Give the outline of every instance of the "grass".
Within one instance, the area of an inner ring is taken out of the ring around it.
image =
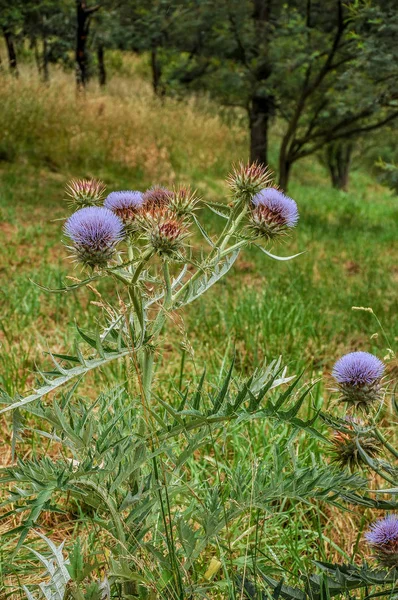
[[[63,219],[68,213],[63,190],[69,177],[92,176],[103,178],[110,189],[143,189],[154,183],[190,182],[208,199],[218,200],[228,193],[223,182],[232,162],[245,157],[247,142],[245,129],[225,123],[209,101],[195,98],[185,104],[167,99],[163,104],[153,98],[149,87],[142,75],[114,76],[105,92],[92,87],[84,98],[76,99],[71,76],[57,72],[53,83],[45,88],[28,70],[18,82],[4,77],[0,89],[2,139],[0,143],[0,227],[4,240],[0,248],[0,384],[11,395],[27,391],[34,382],[33,371],[47,349],[65,353],[73,344],[76,323],[89,328],[97,318],[96,295],[86,289],[69,296],[46,294],[31,281],[58,288],[67,275],[75,274],[60,240]],[[385,356],[387,344],[370,312],[352,311],[352,306],[371,306],[387,331],[393,348],[398,338],[396,283],[398,278],[396,233],[397,209],[395,198],[362,171],[354,171],[349,193],[332,190],[324,170],[313,158],[295,169],[289,191],[300,207],[300,221],[294,236],[272,251],[284,255],[306,252],[292,262],[274,262],[255,249],[242,255],[230,275],[184,314],[184,331],[189,344],[185,357],[184,376],[195,380],[205,364],[214,378],[236,350],[236,369],[247,374],[264,361],[283,355],[291,373],[307,369],[307,378],[323,376],[326,383],[332,364],[342,353],[359,348]],[[311,560],[350,559],[363,510],[357,516],[311,505],[287,505],[261,522],[268,571],[288,570],[294,582]],[[247,429],[227,428],[215,445],[202,450],[192,478],[199,481],[218,464],[218,477],[225,478],[237,466],[255,461],[273,462],[275,448],[283,448],[308,464],[323,460],[324,448],[302,435],[293,440],[284,425],[274,429],[253,423]],[[164,338],[165,352],[157,371],[163,388],[179,377],[183,351],[180,344],[181,323],[170,323]],[[122,364],[97,375],[84,390],[88,394],[127,375]],[[244,559],[245,533],[253,523],[240,523],[230,536],[238,542],[232,559],[238,567]],[[10,463],[9,417],[1,416],[6,437],[0,446],[1,463]],[[308,407],[328,401],[327,385],[317,385]],[[48,528],[56,527],[60,538],[70,535],[70,521],[48,522]],[[35,436],[28,436],[21,445],[26,456],[33,456]],[[215,548],[203,558],[202,573],[218,553]],[[219,228],[216,216],[204,215],[209,230]],[[114,296],[115,291],[105,286],[99,291]],[[273,151],[278,142],[274,132]]]

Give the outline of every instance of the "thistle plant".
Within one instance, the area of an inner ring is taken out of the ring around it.
[[[84,179],[80,180],[73,180],[66,186],[66,193],[69,198],[70,205],[75,208],[81,208],[98,205],[100,204],[105,193],[106,187],[102,181],[94,179]]]
[[[136,191],[119,191],[117,192],[111,192],[105,200],[104,207],[110,210],[122,220],[125,227],[126,233],[131,233],[137,229],[136,219],[142,208],[144,201],[142,192]]]
[[[279,357],[244,377],[234,373],[234,360],[222,367],[216,382],[204,373],[191,383],[181,380],[164,390],[154,374],[162,352],[163,337],[176,312],[199,298],[229,272],[242,249],[252,244],[274,259],[291,259],[272,255],[266,246],[297,224],[298,214],[296,203],[273,187],[269,171],[257,165],[239,165],[228,179],[232,195],[228,202],[200,202],[188,186],[170,190],[156,186],[143,193],[136,191],[110,192],[102,206],[91,206],[99,200],[86,182],[73,182],[78,208],[65,222],[64,231],[73,259],[78,263],[73,283],[50,292],[66,294],[87,286],[100,299],[95,305],[102,311],[96,331],[84,331],[79,327],[74,354],[50,353],[51,370],[38,370],[42,381],[29,395],[11,398],[3,394],[4,412],[15,411],[14,455],[18,455],[18,440],[22,438],[25,419],[41,419],[35,434],[55,447],[53,456],[22,457],[1,472],[1,480],[13,486],[9,501],[20,514],[13,559],[25,551],[26,539],[45,524],[44,515],[68,514],[76,529],[87,512],[90,552],[87,558],[77,538],[65,559],[64,552],[39,530],[39,539],[52,551],[50,558],[31,548],[51,575],[38,589],[24,588],[29,600],[36,599],[36,593],[59,600],[67,589],[70,598],[178,599],[220,597],[239,599],[244,591],[230,529],[236,528],[238,541],[248,535],[254,556],[244,567],[258,580],[257,566],[264,564],[262,516],[279,510],[282,516],[286,500],[295,504],[319,501],[335,503],[338,496],[350,500],[364,488],[363,478],[327,465],[308,464],[292,457],[290,445],[296,431],[303,431],[317,439],[326,439],[313,425],[318,414],[303,419],[299,413],[311,390],[310,386],[299,387],[299,377],[289,376]],[[262,421],[287,428],[290,434],[276,440],[266,461],[259,458],[246,464],[220,466],[215,440],[229,427],[244,428]],[[126,361],[125,377],[97,393],[94,401],[84,398],[84,375],[101,369],[106,376],[108,364]],[[218,236],[211,235],[200,221],[200,209],[213,211],[225,222]],[[195,470],[197,454],[211,448],[216,467],[199,476]],[[115,301],[93,286],[106,279],[116,288]],[[224,577],[215,577],[214,562],[208,560],[215,552]],[[253,218],[262,226],[253,229]],[[242,556],[247,557],[247,541]]]
[[[360,351],[347,354],[338,360],[333,369],[332,375],[337,383],[341,401],[346,403],[350,406],[368,411],[372,405],[381,399],[382,393],[381,381],[385,368],[383,362],[375,356],[367,352]]]
[[[398,515],[394,514],[390,514],[372,524],[366,535],[366,540],[372,548],[381,565],[391,568],[398,568]]]
[[[274,239],[280,236],[296,225],[299,219],[299,215],[296,202],[275,188],[267,188],[262,190],[253,196],[252,201],[253,206],[250,213],[251,228],[255,235],[270,239]]]
[[[76,212],[66,221],[64,229],[66,236],[69,237],[73,245],[69,247],[72,251],[76,259],[86,266],[93,267],[105,267],[115,254],[116,245],[120,242],[124,235],[123,228],[123,224],[119,217],[106,208],[92,206],[80,209]]]
[[[331,454],[332,462],[336,463],[342,468],[347,468],[352,471],[368,465],[364,459],[363,452],[372,459],[378,456],[381,451],[381,443],[368,429],[362,420],[354,418],[346,418],[345,422],[340,422],[339,428],[334,431],[332,440],[333,448]]]

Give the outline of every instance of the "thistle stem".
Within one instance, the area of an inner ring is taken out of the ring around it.
[[[247,203],[244,199],[240,199],[232,211],[227,223],[226,224],[213,249],[209,254],[202,267],[202,269],[198,269],[190,279],[174,294],[173,303],[177,300],[189,285],[199,278],[203,271],[210,263],[213,258],[214,253],[219,252],[219,258],[229,253],[229,248],[227,252],[224,250],[229,240],[235,233],[240,222],[247,212]]]
[[[374,426],[374,432],[376,436],[385,448],[396,458],[398,458],[398,453],[395,449],[386,439],[380,431],[374,422],[373,420],[372,423]]]
[[[151,395],[151,390],[153,377],[154,355],[152,350],[147,347],[144,347],[142,355],[141,367],[142,371],[142,382],[143,390],[146,402],[149,402]]]
[[[152,249],[150,250],[149,250],[145,253],[144,254],[141,261],[137,267],[135,271],[134,275],[129,285],[133,285],[137,282],[140,275],[146,264],[149,260],[151,257],[153,253]]]
[[[163,265],[163,272],[165,284],[165,292],[164,309],[167,310],[171,307],[172,301],[172,290],[170,272],[169,268],[169,264],[167,260],[164,260]]]

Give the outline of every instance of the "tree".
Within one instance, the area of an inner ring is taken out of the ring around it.
[[[337,140],[326,145],[325,150],[325,162],[330,174],[332,186],[337,189],[347,191],[349,180],[349,173],[352,161],[353,153],[355,146],[355,141],[349,139],[347,140]]]
[[[202,0],[193,0],[186,10],[187,18],[182,21],[178,35],[173,35],[179,42],[177,46],[183,53],[172,76],[183,85],[204,87],[225,105],[243,108],[247,115],[250,137],[250,159],[266,164],[268,160],[268,140],[270,123],[275,111],[275,100],[274,91],[269,83],[274,69],[270,49],[282,12],[282,4],[271,0],[222,0],[215,5]]]
[[[291,65],[290,76],[282,79],[278,89],[278,109],[287,125],[281,143],[279,159],[279,182],[282,188],[287,188],[292,165],[299,160],[316,152],[328,145],[335,149],[345,140],[352,140],[361,135],[387,125],[398,117],[398,89],[396,84],[397,72],[397,50],[393,41],[398,22],[396,12],[383,1],[376,7],[353,10],[339,0],[317,4],[308,0],[306,22],[301,35],[295,39],[296,46],[302,45],[301,55],[297,47],[295,59],[290,45],[284,49],[287,54],[287,64]]]
[[[88,81],[89,76],[88,69],[88,56],[87,43],[92,16],[100,9],[100,5],[98,4],[88,7],[85,0],[76,0],[77,35],[76,36],[76,79],[77,87],[80,88],[85,87]]]
[[[22,4],[20,0],[16,0],[11,3],[6,0],[0,0],[0,27],[3,33],[4,38],[7,51],[9,68],[10,72],[17,77],[19,73],[18,69],[17,56],[15,46],[15,31],[21,26],[22,20]]]
[[[44,81],[48,81],[50,76],[49,67],[50,63],[62,62],[68,64],[70,60],[69,55],[73,46],[72,21],[72,14],[70,2],[67,0],[41,0],[39,3],[34,0],[26,0],[23,9],[23,35],[27,37],[30,41],[30,46],[34,50],[36,62],[38,70]]]
[[[340,173],[335,179],[334,185],[347,185],[350,154],[342,153],[342,143],[384,126],[397,117],[397,46],[394,42],[398,17],[393,2],[382,0],[377,4],[350,2],[343,4],[343,0],[291,0],[281,3],[270,0],[222,0],[215,5],[203,0],[175,1],[173,5],[180,17],[171,19],[164,45],[163,76],[168,88],[206,89],[225,105],[244,108],[247,114],[250,133],[250,158],[267,163],[268,132],[272,116],[276,114],[286,123],[280,147],[279,160],[279,182],[282,188],[287,188],[292,166],[299,160],[322,150],[327,146],[340,149],[338,158]]]

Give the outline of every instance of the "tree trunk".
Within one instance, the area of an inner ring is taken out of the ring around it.
[[[106,85],[107,77],[106,69],[104,59],[104,48],[102,44],[101,43],[97,45],[97,51],[98,71],[99,83],[101,87],[105,86]]]
[[[9,65],[10,72],[15,76],[18,77],[19,73],[18,72],[17,58],[15,48],[13,37],[12,33],[5,27],[3,27],[3,33],[7,49]]]
[[[44,83],[49,81],[49,70],[48,49],[48,44],[47,40],[45,36],[44,35],[42,41],[43,45],[42,64],[42,69]]]
[[[34,53],[35,61],[39,76],[41,77],[42,75],[42,63],[37,42],[37,40],[35,37],[31,39],[30,46]]]
[[[341,190],[347,191],[349,180],[349,171],[350,171],[352,155],[354,147],[354,141],[348,141],[329,144],[326,149],[326,160],[330,175],[333,188]]]
[[[289,180],[292,163],[292,161],[282,153],[281,153],[279,161],[279,179],[278,183],[281,189],[286,192],[288,187]]]
[[[255,96],[252,99],[249,116],[250,138],[250,159],[252,163],[256,161],[265,165],[268,165],[268,140],[269,122],[273,109],[273,97]]]
[[[87,9],[86,2],[83,0],[76,0],[77,16],[77,28],[76,51],[76,81],[78,89],[84,88],[89,80],[88,63],[87,41],[89,32],[90,22],[91,15],[99,9],[99,5]]]
[[[151,50],[151,57],[152,79],[153,90],[156,96],[163,97],[165,94],[165,90],[162,84],[162,70],[161,65],[159,61],[158,54],[158,47],[154,44]]]

